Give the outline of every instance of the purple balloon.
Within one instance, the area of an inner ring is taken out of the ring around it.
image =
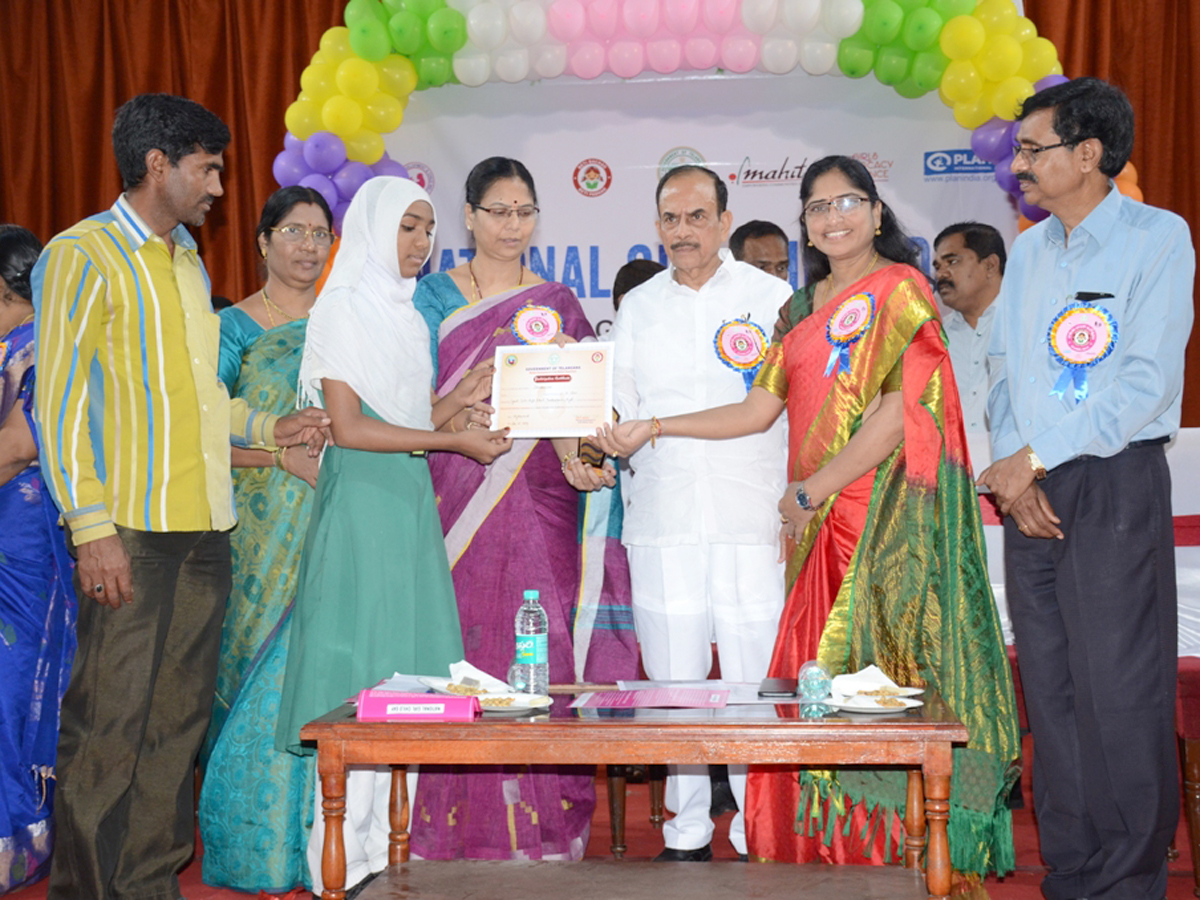
[[[334,230],[338,235],[342,234],[344,218],[350,205],[349,201],[344,201],[332,208],[334,218],[333,221]]]
[[[1035,92],[1039,92],[1047,88],[1068,82],[1070,79],[1063,75],[1055,74],[1045,76],[1045,77],[1035,82],[1034,87]]]
[[[337,204],[339,199],[337,190],[333,183],[325,174],[311,174],[300,180],[299,185],[315,190],[322,195],[331,209]]]
[[[374,174],[378,176],[387,176],[405,178],[410,178],[409,173],[405,166],[391,159],[386,155],[371,167]]]
[[[1049,216],[1049,212],[1037,206],[1032,205],[1026,202],[1023,196],[1017,200],[1020,213],[1033,222],[1039,222]]]
[[[1009,121],[994,117],[973,131],[971,139],[971,147],[975,154],[980,158],[989,162],[996,163],[1012,153],[1012,145],[1008,138],[1009,134]]]
[[[302,151],[304,146],[304,141],[300,139],[290,132],[286,132],[284,140],[284,149]]]
[[[301,151],[293,149],[286,149],[278,153],[273,163],[273,174],[278,184],[282,187],[292,186],[300,183],[302,179],[312,173]]]
[[[330,132],[316,132],[307,139],[304,148],[304,157],[310,168],[317,173],[326,174],[332,173],[345,163],[347,158],[344,144],[341,138]]]
[[[330,177],[342,199],[349,201],[359,189],[365,181],[372,177],[374,173],[369,165],[356,161],[347,161]]]
[[[1004,191],[1015,195],[1019,193],[1019,183],[1011,169],[1012,155],[1010,154],[995,164],[995,179],[998,184]]]

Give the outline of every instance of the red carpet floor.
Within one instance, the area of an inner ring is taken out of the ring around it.
[[[1044,870],[1038,853],[1036,829],[1030,805],[1029,767],[1022,780],[1027,808],[1014,811],[1014,833],[1017,863],[1016,872],[1003,879],[988,878],[983,886],[989,900],[1041,900],[1039,885]],[[631,784],[627,786],[626,858],[645,858],[655,856],[662,849],[661,835],[649,823],[649,793],[646,785]],[[1180,856],[1169,865],[1168,900],[1182,900],[1193,897],[1193,881],[1186,826],[1182,817],[1175,842]],[[609,857],[611,844],[606,785],[601,769],[597,781],[598,803],[588,848],[588,857]],[[200,881],[200,865],[197,859],[181,876],[182,891],[188,900],[232,900],[249,896],[233,891],[210,888]],[[717,820],[717,830],[713,847],[715,857],[732,858],[734,853],[726,838],[732,814],[726,814]],[[44,882],[9,895],[15,900],[43,900],[47,889]],[[1031,749],[1031,740],[1026,736],[1024,748],[1027,760]],[[977,891],[974,898],[982,896]]]

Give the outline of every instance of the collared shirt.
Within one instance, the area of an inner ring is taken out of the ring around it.
[[[277,417],[250,410],[244,400],[231,401],[218,376],[220,318],[212,312],[208,277],[191,236],[181,224],[173,230],[174,253],[154,234],[122,194],[110,210],[83,221],[50,241],[31,275],[37,328],[38,375],[35,394],[43,473],[77,545],[115,534],[114,523],[143,532],[227,530],[235,524],[230,467],[230,441],[241,446],[271,442]]]
[[[982,433],[988,430],[986,415],[988,389],[987,356],[997,305],[993,301],[978,318],[976,326],[972,327],[958,311],[944,307],[943,324],[947,337],[952,366],[962,406],[965,430],[969,433]]]
[[[614,393],[617,410],[623,419],[671,416],[743,401],[748,390],[742,373],[727,367],[718,356],[713,340],[722,324],[747,315],[769,335],[779,307],[792,294],[789,284],[738,260],[722,249],[720,268],[698,291],[675,282],[673,265],[628,293],[623,300],[614,325]],[[628,484],[628,505],[623,524],[622,542],[631,545],[666,546],[697,543],[701,540],[729,543],[770,544],[777,540],[779,524],[777,504],[786,485],[786,431],[782,416],[767,432],[736,439],[711,441],[666,436],[638,451],[629,461],[634,473]]]
[[[1173,436],[1180,424],[1184,354],[1193,319],[1194,251],[1186,223],[1178,215],[1125,198],[1112,186],[1108,195],[1067,236],[1060,220],[1054,215],[1018,236],[1012,248],[998,301],[1000,305],[989,351],[989,408],[994,459],[1005,458],[1029,444],[1049,470],[1079,455],[1112,456],[1134,441]],[[1109,356],[1087,369],[1087,398],[1077,403],[1072,385],[1060,397],[1053,394],[1064,368],[1049,355],[1048,328],[1078,291],[1114,295],[1093,301],[1110,312],[1116,324],[1117,340]]]

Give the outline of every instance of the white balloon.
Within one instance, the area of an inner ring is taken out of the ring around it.
[[[825,29],[834,39],[839,40],[850,36],[859,30],[862,24],[864,12],[864,6],[862,0],[823,0],[821,20]]]
[[[760,60],[761,66],[765,71],[778,75],[783,75],[791,71],[796,67],[798,58],[798,49],[795,41],[791,38],[773,37],[763,40],[761,47]]]
[[[483,2],[471,10],[467,16],[467,28],[469,40],[485,51],[494,50],[504,42],[507,34],[506,16],[502,8],[495,2]]]
[[[819,20],[821,12],[821,0],[783,0],[783,20],[786,26],[798,37],[802,37],[814,28]]]
[[[514,83],[524,80],[529,73],[530,69],[529,50],[525,47],[518,47],[508,49],[496,54],[493,61],[493,69],[500,79],[509,83]]]
[[[535,48],[533,54],[533,70],[539,78],[551,79],[559,77],[564,73],[567,63],[567,49],[565,45],[559,44],[551,44]]]
[[[825,75],[834,70],[837,57],[837,43],[831,39],[829,35],[822,30],[818,30],[808,36],[801,42],[799,50],[799,62],[804,71],[812,75]]]
[[[535,0],[518,0],[509,11],[509,26],[512,36],[519,42],[526,45],[535,43],[543,38],[546,32],[547,24],[545,8]]]
[[[748,30],[758,34],[765,34],[773,27],[778,17],[779,0],[742,0],[741,13],[743,23]]]
[[[491,71],[491,60],[488,54],[483,52],[465,53],[461,51],[453,55],[453,70],[456,77],[462,84],[472,87],[477,87],[487,82]]]

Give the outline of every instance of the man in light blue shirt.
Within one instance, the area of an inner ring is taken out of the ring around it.
[[[1194,252],[1187,226],[1179,216],[1123,197],[1110,180],[1125,166],[1133,143],[1133,111],[1122,91],[1097,79],[1084,78],[1046,89],[1024,102],[1013,168],[1027,201],[1053,213],[1014,242],[1003,283],[989,355],[989,411],[994,462],[978,479],[993,490],[1005,518],[1007,590],[1035,750],[1034,791],[1042,855],[1050,869],[1041,886],[1047,900],[1160,900],[1166,893],[1166,853],[1178,821],[1178,774],[1174,732],[1176,593],[1169,478],[1163,445],[1179,428],[1185,349],[1193,319]]]

